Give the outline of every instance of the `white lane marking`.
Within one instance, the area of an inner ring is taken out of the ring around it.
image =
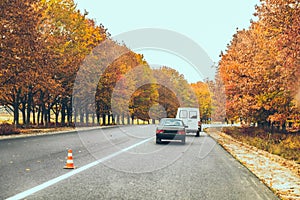
[[[22,199],[26,197],[44,189],[70,177],[88,169],[97,165],[116,156],[121,154],[140,145],[145,143],[153,139],[153,137],[151,137],[126,148],[122,149],[119,151],[109,155],[105,157],[88,164],[77,169],[71,171],[65,174],[50,180],[32,188],[20,193],[6,199],[9,200],[13,200]]]

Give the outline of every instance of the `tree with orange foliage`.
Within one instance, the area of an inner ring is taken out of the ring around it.
[[[73,83],[80,65],[85,56],[106,37],[106,30],[101,26],[96,26],[92,20],[86,19],[86,14],[82,15],[79,11],[76,10],[76,6],[72,0],[46,0],[38,1],[32,0],[10,1],[1,1],[0,8],[1,15],[0,24],[0,45],[1,49],[0,54],[0,61],[1,65],[0,72],[0,104],[6,106],[14,112],[14,122],[18,127],[19,123],[19,111],[21,111],[23,120],[23,124],[29,125],[33,115],[33,123],[41,123],[47,125],[50,121],[50,113],[52,109],[56,116],[56,122],[58,122],[58,114],[61,112],[62,123],[64,124],[67,110],[68,121],[71,122],[72,116],[72,95]],[[36,112],[38,113],[36,121]]]
[[[48,67],[51,67],[47,61],[49,52],[46,50],[46,46],[43,39],[42,33],[38,31],[40,23],[42,19],[42,10],[38,9],[38,1],[33,0],[11,1],[3,0],[0,5],[1,18],[0,21],[0,61],[1,65],[0,72],[0,104],[5,105],[14,112],[14,123],[17,127],[19,124],[19,110],[22,111],[24,124],[29,124],[30,120],[30,115],[33,103],[33,96],[37,93],[40,88],[48,87],[53,82],[53,78],[49,72]]]
[[[294,34],[299,32],[299,3],[294,1],[261,0],[262,4],[257,9],[258,22],[253,22],[249,30],[242,30],[237,32],[234,36],[225,54],[221,54],[222,58],[219,64],[219,70],[220,76],[224,82],[227,99],[226,106],[226,112],[229,117],[236,120],[240,118],[247,124],[254,123],[271,125],[275,120],[280,121],[284,130],[285,123],[289,116],[295,112],[294,99],[296,89],[290,85],[294,83],[297,87],[299,83],[299,58],[299,34]],[[295,36],[296,41],[291,41],[291,35]]]
[[[226,101],[225,89],[222,81],[218,73],[217,73],[214,81],[206,81],[207,84],[211,93],[212,103],[212,113],[211,115],[212,121],[223,122],[227,121],[226,120],[226,111],[225,107]]]
[[[201,119],[207,123],[210,118],[211,120],[212,110],[213,109],[212,106],[213,102],[212,98],[212,94],[207,83],[202,82],[198,82],[196,83],[192,83],[191,86],[195,94],[198,99]]]
[[[44,10],[44,20],[41,28],[43,32],[47,37],[48,45],[49,48],[53,49],[54,53],[57,57],[53,60],[55,71],[55,76],[57,81],[61,83],[60,88],[62,91],[51,95],[55,98],[51,99],[43,99],[45,100],[42,105],[46,102],[51,101],[47,108],[48,112],[52,109],[56,115],[56,119],[60,111],[61,114],[61,121],[63,126],[67,120],[70,125],[72,122],[72,103],[74,83],[77,73],[83,61],[90,52],[103,41],[107,39],[108,34],[102,25],[96,26],[94,21],[86,18],[87,13],[81,14],[76,8],[76,4],[71,0],[42,0],[42,7]],[[88,101],[82,101],[84,112],[81,108],[81,116],[83,115],[91,103]],[[85,72],[93,77],[93,72],[92,68],[86,68],[90,70]],[[85,88],[93,87],[90,85],[85,85]],[[82,85],[88,82],[82,81]],[[86,91],[83,88],[81,92]],[[97,77],[95,81],[99,81]],[[54,109],[51,108],[55,105]],[[87,95],[81,94],[83,96]]]

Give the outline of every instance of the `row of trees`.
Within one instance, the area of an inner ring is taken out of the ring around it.
[[[69,125],[76,123],[124,123],[127,116],[127,123],[136,119],[148,120],[151,118],[174,117],[179,106],[198,106],[198,102],[209,96],[209,92],[204,83],[198,83],[190,86],[181,74],[171,68],[165,67],[158,69],[151,69],[142,56],[131,51],[125,45],[121,45],[111,39],[106,29],[101,25],[96,25],[94,21],[87,18],[87,11],[83,14],[77,10],[73,0],[23,0],[19,1],[3,0],[0,4],[0,101],[0,105],[10,109],[14,116],[14,124],[18,127],[21,123],[27,126],[31,124],[47,126],[51,121],[56,124]],[[210,100],[203,102],[201,112],[209,118],[211,106]]]
[[[221,54],[221,60],[219,64],[219,75],[224,83],[227,101],[226,102],[226,113],[228,117],[234,120],[241,120],[247,123],[257,123],[260,125],[270,126],[276,123],[285,129],[287,120],[299,120],[299,107],[295,99],[297,92],[299,92],[300,62],[300,8],[299,1],[289,0],[261,0],[260,6],[257,6],[255,15],[258,19],[256,22],[252,21],[249,29],[245,30],[238,30],[231,42],[228,46],[226,52]]]
[[[94,21],[86,18],[86,13],[82,15],[77,11],[73,1],[65,0],[58,1],[54,0],[33,0],[11,1],[6,0],[1,1],[0,8],[1,15],[0,24],[1,51],[0,52],[1,65],[0,74],[0,104],[6,106],[14,112],[14,123],[19,126],[19,110],[22,114],[23,124],[29,125],[31,118],[31,113],[39,113],[33,116],[33,123],[40,123],[45,124],[50,121],[50,111],[53,110],[57,114],[58,110],[62,109],[62,123],[66,121],[66,113],[71,112],[70,101],[71,103],[72,86],[75,76],[81,62],[90,51],[94,47],[109,36],[107,32],[102,25],[96,26]]]

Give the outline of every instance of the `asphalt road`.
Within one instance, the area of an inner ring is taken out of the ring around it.
[[[188,136],[185,146],[178,142],[173,142],[157,145],[154,141],[155,125],[145,125],[93,130],[54,135],[32,137],[4,140],[0,141],[0,149],[1,153],[0,162],[0,199],[12,198],[10,199],[156,199],[224,199],[278,199],[275,195],[249,171],[224,150],[211,138],[202,132],[200,138]],[[63,169],[66,163],[67,151],[70,147],[73,151],[73,158],[76,169],[71,170]]]

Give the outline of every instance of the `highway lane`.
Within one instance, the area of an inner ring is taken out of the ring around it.
[[[189,136],[185,145],[175,142],[156,145],[153,138],[155,126],[151,125],[113,128],[100,130],[86,131],[47,136],[7,140],[0,141],[1,156],[0,161],[0,199],[4,199],[29,190],[27,199],[67,199],[71,198],[82,199],[278,199],[273,193],[252,174],[224,150],[211,138],[202,132],[200,138]],[[30,192],[32,188],[57,177],[61,177],[70,172],[64,169],[68,148],[72,148],[74,161],[78,171],[86,167],[86,169],[32,194]],[[87,164],[97,162],[94,166],[87,168]]]

